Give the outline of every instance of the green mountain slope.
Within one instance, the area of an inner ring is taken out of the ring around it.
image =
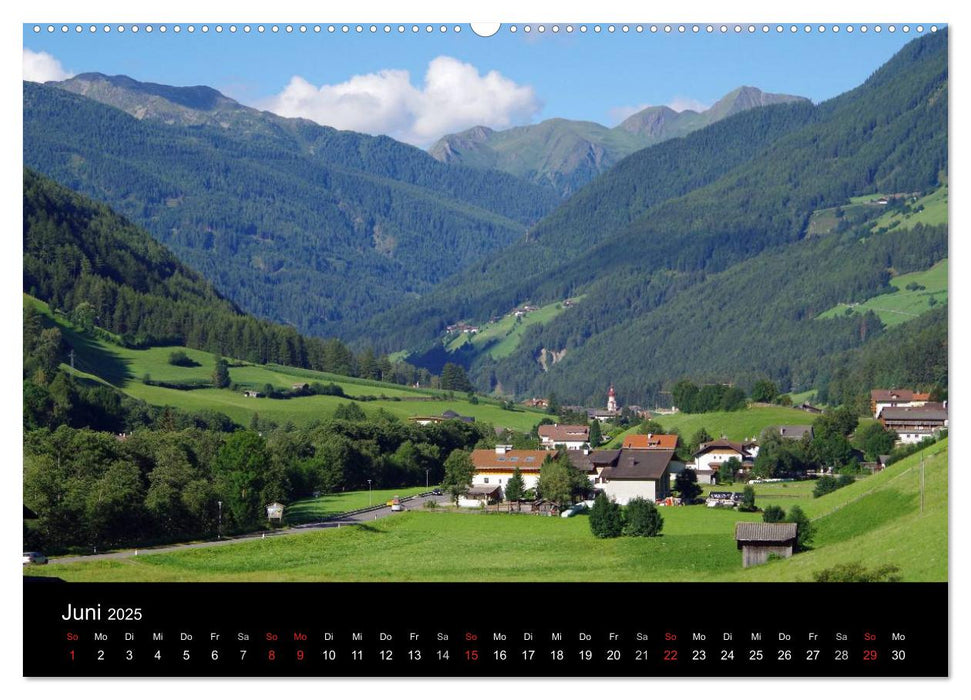
[[[732,115],[756,107],[807,100],[799,97],[766,93],[752,87],[740,87],[727,94],[709,109],[701,112],[690,110],[677,112],[667,107],[649,107],[631,116],[613,129],[596,123],[563,119],[549,119],[539,124],[497,131],[481,126],[443,137],[428,150],[439,161],[483,168],[495,168],[538,184],[548,185],[565,198],[631,153],[651,145],[682,136]]]
[[[32,171],[24,169],[23,291],[64,312],[86,318],[86,325],[97,326],[117,336],[125,344],[139,346],[158,344],[181,345],[240,358],[253,362],[274,362],[338,372],[348,366],[348,351],[339,342],[301,337],[292,327],[277,325],[245,315],[233,304],[221,296],[199,274],[182,264],[174,255],[145,232],[104,205],[89,200]]]
[[[410,295],[425,292],[456,269],[521,237],[526,227],[552,208],[556,195],[503,173],[442,165],[423,152],[395,141],[325,128],[304,120],[284,119],[244,107],[206,88],[176,89],[87,74],[58,87],[24,83],[24,163],[85,195],[105,202],[146,229],[246,311],[319,335],[339,333],[347,322],[368,317]],[[66,87],[118,104],[118,109],[72,93]]]
[[[798,326],[839,301],[859,301],[889,288],[889,268],[917,253],[896,272],[921,271],[947,256],[944,227],[915,227],[908,233],[920,240],[909,253],[906,235],[873,236],[867,221],[818,249],[804,240],[813,211],[848,203],[850,197],[873,192],[930,192],[947,178],[947,33],[939,32],[911,42],[860,87],[816,107],[787,105],[740,114],[686,137],[638,152],[586,187],[531,230],[526,241],[451,281],[447,301],[444,290],[403,311],[408,331],[427,328],[438,312],[461,308],[461,316],[473,322],[528,299],[535,305],[583,292],[586,299],[539,330],[525,333],[516,352],[498,364],[486,358],[466,357],[482,389],[500,385],[507,392],[589,399],[613,382],[629,403],[650,403],[665,380],[674,381],[682,374],[721,381],[743,381],[754,373],[769,374],[785,387],[808,388],[816,374],[808,348],[823,356],[862,344],[881,329],[875,317],[862,332],[859,319],[833,321],[827,328]],[[735,145],[735,161],[705,171],[705,149],[733,150],[730,128],[739,128],[755,115],[768,121],[786,109],[786,126],[753,153]],[[565,358],[544,373],[542,354],[565,351]],[[672,182],[674,192],[654,189],[655,182]],[[671,169],[649,169],[648,162],[670,163]],[[703,175],[692,181],[690,164],[697,164]],[[667,310],[675,298],[686,316]],[[830,291],[818,288],[821,280],[833,281]],[[833,289],[843,289],[844,298],[830,296]]]
[[[752,567],[732,576],[730,580],[769,581],[812,581],[816,573],[838,565],[857,564],[872,569],[887,565],[897,566],[902,581],[947,581],[948,574],[948,443],[946,439],[918,454],[912,455],[877,474],[806,504],[804,508],[817,530],[812,550],[782,561],[773,561],[764,566]],[[924,484],[922,505],[920,484]],[[922,458],[924,476],[921,480]]]

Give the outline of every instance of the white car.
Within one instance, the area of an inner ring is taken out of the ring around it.
[[[46,556],[39,552],[23,552],[23,565],[34,564],[42,565],[48,563],[48,560]]]

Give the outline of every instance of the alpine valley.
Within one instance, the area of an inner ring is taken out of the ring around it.
[[[323,357],[336,348],[404,359],[413,367],[441,375],[448,363],[463,366],[477,391],[510,400],[554,395],[562,401],[599,405],[612,382],[623,404],[669,403],[671,387],[681,379],[743,387],[767,378],[786,391],[813,391],[825,403],[859,402],[872,386],[947,385],[947,294],[906,277],[939,271],[947,258],[947,31],[911,41],[858,88],[822,103],[740,87],[703,113],[650,107],[611,129],[597,124],[554,120],[506,131],[478,128],[444,137],[427,152],[392,140],[339,130],[248,108],[208,87],[172,87],[88,72],[58,83],[24,83],[25,292],[53,305],[90,302],[123,320],[108,329],[230,355],[229,339],[249,338],[244,359],[335,370]],[[119,229],[132,248],[126,253],[81,241],[57,243],[57,233],[75,230],[80,215],[86,230]],[[61,250],[89,285],[76,289],[46,265],[41,249]],[[120,298],[144,306],[142,314],[116,309]],[[153,295],[166,300],[157,313],[146,300]],[[27,238],[28,211],[40,228]],[[162,246],[142,241],[142,228]]]

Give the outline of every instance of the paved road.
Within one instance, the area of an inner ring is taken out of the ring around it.
[[[49,559],[51,563],[62,564],[109,559],[120,559],[132,557],[142,554],[151,554],[176,552],[190,549],[230,545],[251,540],[292,536],[323,529],[340,527],[344,525],[351,526],[380,519],[394,514],[390,507],[386,506],[374,510],[347,516],[325,522],[300,525],[285,529],[239,536],[211,541],[188,543],[149,548],[145,548],[79,556],[56,557]],[[447,495],[438,496],[427,495],[412,498],[402,504],[404,510],[414,510],[423,508],[426,501],[434,501],[441,504],[449,500]]]

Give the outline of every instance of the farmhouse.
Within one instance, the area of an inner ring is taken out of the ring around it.
[[[250,398],[258,398],[262,395],[260,392],[253,390],[245,390],[243,393],[244,396]]]
[[[925,405],[930,401],[929,393],[917,393],[908,389],[892,389],[888,390],[876,389],[871,391],[871,411],[875,419],[881,418],[882,411],[886,408],[909,407],[920,407]]]
[[[766,563],[770,555],[788,558],[792,556],[797,534],[797,524],[791,523],[737,522],[735,528],[735,538],[737,542],[737,548],[742,551],[742,558],[743,568]]]
[[[595,483],[596,487],[621,505],[625,505],[633,498],[640,497],[654,501],[662,500],[668,496],[670,491],[670,471],[674,450],[640,450],[620,449],[615,461],[601,469]]]
[[[926,437],[937,435],[944,429],[948,427],[948,414],[945,404],[927,404],[920,407],[891,407],[883,408],[880,415],[880,421],[888,430],[892,430],[898,434],[898,444],[913,444],[918,443]]]
[[[569,450],[581,450],[589,441],[589,428],[585,425],[568,425],[539,425],[538,432],[542,446],[549,450],[553,450],[560,444]]]
[[[734,457],[742,463],[744,468],[751,465],[751,450],[755,445],[738,443],[722,438],[717,440],[701,444],[693,456],[695,460],[695,467],[699,474],[706,469],[717,473],[723,463]]]
[[[475,472],[472,482],[473,486],[503,487],[513,475],[516,468],[520,471],[525,489],[534,489],[538,483],[540,470],[543,463],[551,454],[545,450],[515,450],[509,445],[498,445],[493,449],[478,449],[473,451],[471,456]]]

